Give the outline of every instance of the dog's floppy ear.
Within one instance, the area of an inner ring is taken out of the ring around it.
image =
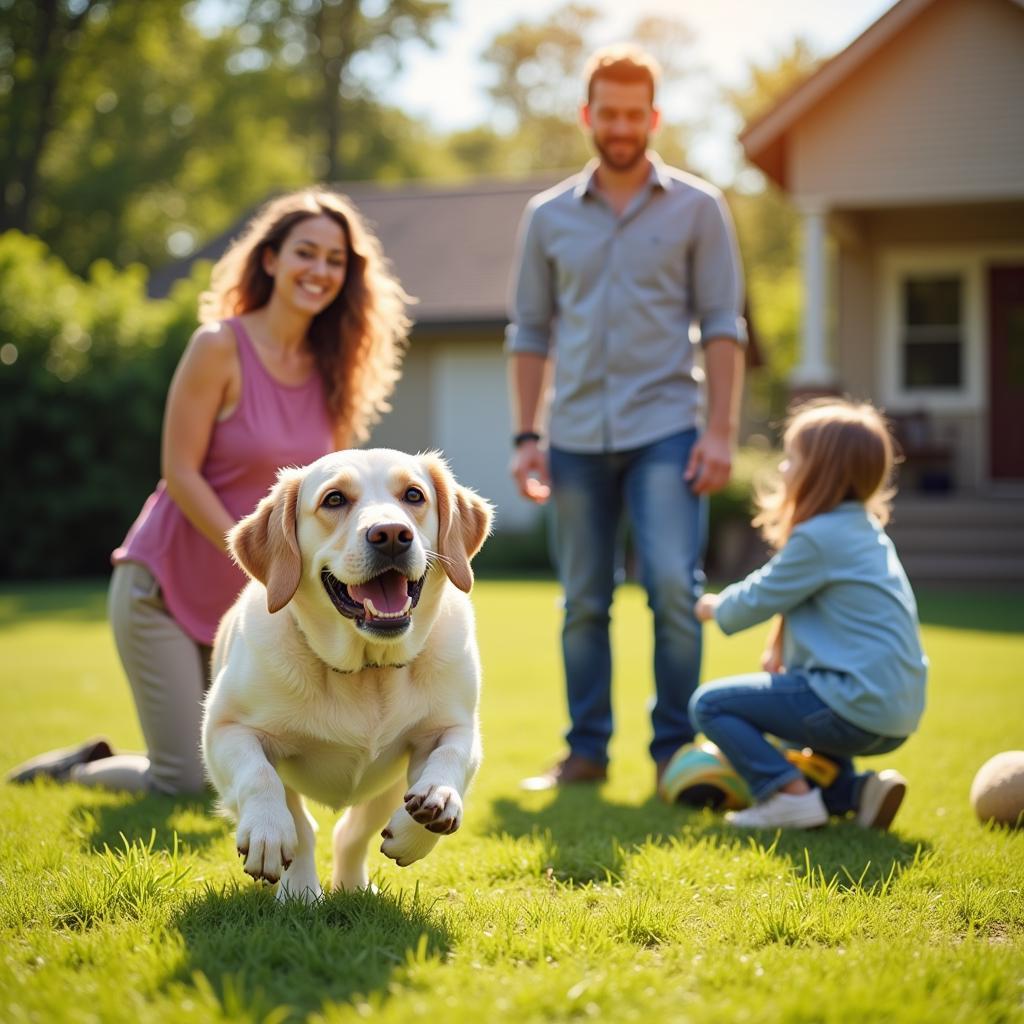
[[[268,610],[272,613],[281,609],[290,601],[298,586],[301,574],[301,560],[296,531],[296,507],[302,472],[285,468],[279,472],[277,481],[269,494],[261,500],[254,511],[240,521],[228,534],[229,549],[237,562],[250,575],[266,586]]]
[[[491,530],[492,506],[473,491],[456,483],[447,464],[437,453],[432,452],[423,456],[437,496],[438,538],[437,547],[441,563],[448,578],[460,590],[467,593],[471,590],[474,580],[470,561],[479,550]]]

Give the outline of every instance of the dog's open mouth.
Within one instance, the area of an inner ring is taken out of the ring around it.
[[[391,569],[361,584],[345,584],[324,567],[321,574],[323,585],[336,609],[343,615],[354,620],[358,627],[380,633],[395,633],[403,631],[410,623],[412,610],[418,602],[425,577],[412,581],[397,570]]]

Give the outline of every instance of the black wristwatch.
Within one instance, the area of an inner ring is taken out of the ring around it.
[[[513,437],[513,446],[516,448],[529,441],[539,442],[542,436],[539,432],[528,430],[517,433]]]

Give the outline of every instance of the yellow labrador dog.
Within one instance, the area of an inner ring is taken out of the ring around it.
[[[440,456],[379,449],[336,452],[302,469],[283,470],[271,492],[229,535],[230,550],[252,579],[222,621],[213,648],[213,683],[204,710],[203,751],[208,774],[226,809],[238,820],[237,843],[247,874],[279,884],[276,897],[315,900],[321,893],[314,859],[314,827],[301,795],[345,811],[333,831],[333,887],[349,889],[367,887],[366,851],[371,837],[383,828],[382,852],[403,867],[425,856],[438,840],[459,828],[464,794],[481,758],[477,714],[480,669],[469,592],[474,582],[470,562],[490,530],[491,506],[473,492],[457,484]]]

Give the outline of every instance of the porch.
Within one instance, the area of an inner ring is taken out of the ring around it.
[[[897,496],[892,521],[887,528],[913,585],[984,585],[991,588],[1024,589],[1024,491],[1023,487],[1019,492],[983,494],[932,494],[908,493]]]

